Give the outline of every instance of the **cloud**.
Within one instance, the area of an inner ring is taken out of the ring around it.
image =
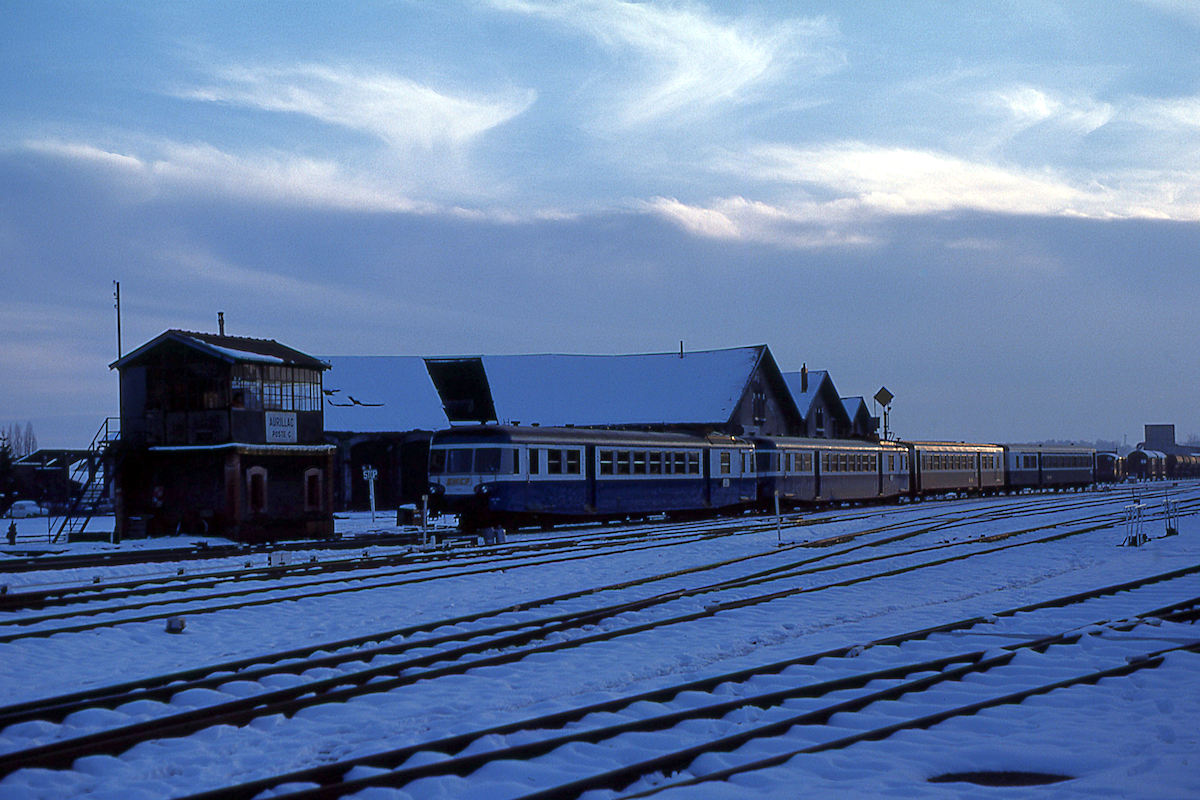
[[[617,0],[574,0],[570,2],[541,2],[537,0],[492,0],[493,6],[506,11],[539,17],[582,31],[611,52],[636,59],[641,73],[630,80],[625,76],[609,75],[612,85],[630,87],[617,92],[618,109],[613,120],[618,127],[629,127],[707,112],[717,107],[745,100],[756,88],[779,80],[790,70],[802,65],[810,75],[825,74],[843,65],[845,57],[828,46],[836,31],[826,20],[779,20],[759,23],[747,18],[732,22],[718,19],[707,10],[697,6],[621,2]]]
[[[400,150],[465,146],[484,133],[525,112],[537,98],[533,90],[514,90],[488,97],[447,94],[405,78],[377,72],[369,72],[318,65],[286,67],[229,68],[220,73],[216,84],[180,93],[187,98],[209,102],[227,103],[269,111],[302,115],[351,130],[369,134]]]
[[[1078,134],[1087,134],[1102,127],[1113,119],[1115,111],[1110,104],[1096,102],[1085,96],[1065,98],[1028,85],[1017,85],[993,92],[987,99],[988,104],[1004,111],[1017,129],[1022,129],[1049,122]]]
[[[349,175],[335,162],[284,155],[241,156],[222,151],[210,145],[188,145],[172,142],[161,142],[143,147],[155,151],[153,155],[143,156],[111,152],[89,144],[43,140],[25,142],[27,150],[74,163],[101,167],[127,187],[136,187],[139,191],[124,198],[128,201],[141,201],[167,192],[215,195],[287,206],[323,207],[365,211],[399,211],[425,213],[435,211],[435,206],[414,201],[394,189]]]
[[[861,143],[843,143],[824,147],[805,149],[780,145],[759,147],[744,156],[730,157],[724,168],[776,185],[776,201],[754,201],[738,196],[717,199],[705,204],[687,204],[671,198],[657,198],[646,207],[695,234],[709,238],[765,242],[799,248],[873,244],[872,223],[890,217],[967,212],[1104,219],[1164,219],[1200,221],[1200,174],[1155,170],[1130,170],[1109,176],[1109,180],[1074,182],[1067,176],[1050,170],[1028,170],[966,160],[934,151],[869,146]]]

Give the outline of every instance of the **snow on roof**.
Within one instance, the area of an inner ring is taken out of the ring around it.
[[[499,421],[561,425],[724,424],[731,418],[764,351],[764,345],[717,350],[633,355],[563,355],[559,354],[487,356],[481,357]]]
[[[828,378],[828,372],[823,370],[807,370],[807,391],[802,391],[802,372],[788,372],[783,375],[785,381],[802,416],[807,418],[817,397],[821,390],[822,385]]]
[[[172,329],[167,331],[111,364],[109,368],[122,368],[140,360],[143,356],[168,341],[179,343],[224,360],[234,362],[290,365],[323,370],[327,365],[320,360],[271,339],[260,339]]]
[[[439,397],[430,378],[423,358],[415,356],[332,356],[324,358],[332,367],[325,375],[323,385],[325,391],[324,426],[327,431],[348,431],[368,433],[444,429],[448,423]]]

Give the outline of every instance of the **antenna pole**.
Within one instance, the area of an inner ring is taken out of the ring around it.
[[[117,345],[118,345],[118,361],[122,356],[121,310],[120,299],[120,286],[119,281],[113,281],[116,313]]]

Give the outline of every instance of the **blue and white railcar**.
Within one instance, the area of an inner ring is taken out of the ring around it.
[[[1005,487],[1003,449],[1000,445],[945,442],[905,442],[909,452],[911,491],[916,496],[961,492],[972,494],[983,494],[1000,491]]]
[[[458,514],[465,529],[494,524],[510,526],[593,519],[612,519],[661,513],[723,510],[751,504],[756,490],[752,447],[748,442],[729,436],[541,427],[471,426],[437,432],[431,440],[429,468],[431,504],[435,510]]]
[[[1090,485],[1095,482],[1096,470],[1096,454],[1094,449],[1085,447],[1033,444],[1007,444],[1003,446],[1006,481],[1005,488],[1010,491],[1019,491],[1023,489],[1047,489],[1081,487]]]
[[[888,442],[878,443],[854,440],[840,440],[781,437],[760,437],[755,439],[760,505],[769,508],[777,491],[781,504],[788,505],[834,501],[867,501],[894,498],[909,492],[908,454],[904,447]]]

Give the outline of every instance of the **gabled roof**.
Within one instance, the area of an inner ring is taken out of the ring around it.
[[[193,349],[229,363],[252,363],[294,366],[320,370],[328,369],[328,364],[316,358],[281,344],[277,341],[171,329],[167,331],[111,364],[110,368],[122,369],[140,361],[150,353],[167,343],[174,343]]]
[[[856,419],[861,413],[870,416],[866,406],[865,399],[861,396],[854,397],[845,397],[841,398],[843,405],[848,417],[852,420]]]
[[[850,418],[827,371],[819,370],[807,370],[807,389],[802,372],[794,372],[784,373],[783,377],[803,418],[808,419],[818,398],[822,398],[825,404],[844,425],[849,426]]]
[[[610,426],[681,425],[722,425],[730,421],[761,361],[770,354],[765,345],[693,352],[620,355],[576,355],[548,354],[426,359],[451,422],[484,421],[547,425]]]
[[[447,419],[423,358],[416,356],[326,356],[331,368],[322,381],[325,393],[324,424],[326,431],[374,433],[420,430],[438,430],[447,427]]]

